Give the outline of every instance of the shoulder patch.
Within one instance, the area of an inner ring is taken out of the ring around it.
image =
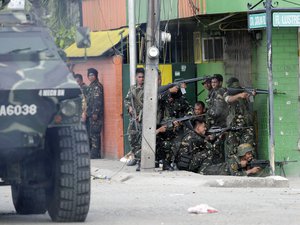
[[[233,163],[232,165],[231,163],[231,168],[232,170],[237,171],[238,170],[238,166],[237,163]]]

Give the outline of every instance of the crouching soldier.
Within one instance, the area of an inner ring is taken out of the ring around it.
[[[211,164],[212,153],[210,149],[211,144],[205,139],[206,125],[204,119],[197,119],[193,121],[193,127],[194,129],[187,132],[182,139],[180,145],[176,159],[177,168],[181,170],[185,170],[195,172],[199,172],[200,167]]]
[[[224,175],[241,176],[245,176],[264,177],[270,175],[270,166],[269,161],[263,160],[257,160],[253,159],[253,154],[254,148],[248,142],[243,144],[239,145],[237,150],[237,154],[232,156],[229,160],[223,163],[211,165],[206,167],[202,167],[202,174],[207,175]]]

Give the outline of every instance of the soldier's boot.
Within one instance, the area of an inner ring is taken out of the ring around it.
[[[91,159],[99,159],[100,157],[100,155],[99,151],[98,151],[95,149],[91,149],[90,156]]]
[[[132,159],[130,159],[127,163],[126,165],[129,166],[133,166],[137,164],[137,160],[134,158]]]
[[[137,166],[136,170],[138,173],[141,169],[141,166],[140,163],[141,165],[140,160],[137,160]]]
[[[174,171],[174,169],[168,161],[163,161],[163,170]]]

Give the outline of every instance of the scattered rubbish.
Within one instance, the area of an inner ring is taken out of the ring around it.
[[[106,180],[110,180],[112,178],[107,177],[109,176],[99,174],[97,175],[92,175],[93,180],[98,179]]]
[[[188,208],[188,212],[190,213],[199,214],[204,214],[217,213],[218,211],[218,210],[212,207],[207,205],[208,204],[201,204],[197,205],[193,207]]]

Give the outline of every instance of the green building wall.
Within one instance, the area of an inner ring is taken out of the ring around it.
[[[299,136],[299,105],[298,97],[299,89],[299,84],[298,45],[298,32],[296,28],[282,28],[278,29],[273,29],[272,39],[273,55],[273,85],[276,90],[287,93],[274,95],[274,128],[275,150],[275,161],[290,160],[298,160],[300,163],[300,153],[297,147],[297,144]],[[268,96],[259,95],[255,97],[255,109],[257,113],[258,125],[258,152],[259,158],[268,158],[269,137],[268,128]],[[254,74],[254,85],[258,88],[268,89],[267,60],[266,35],[264,31],[263,39],[257,47],[257,57],[255,61],[257,74]],[[294,175],[298,176],[300,175],[298,162],[285,165],[286,174],[290,176]],[[280,172],[277,167],[276,174]]]
[[[216,0],[200,0],[205,2],[206,6],[206,14],[229,13],[227,12],[244,12],[248,11],[248,7],[247,6],[249,2],[253,6],[259,2],[258,0],[219,0],[217,4],[216,5]],[[282,8],[285,7],[297,7],[297,5],[290,3],[293,1],[287,2],[289,1],[280,0],[275,1],[278,2],[278,7]],[[257,6],[254,10],[264,9],[263,3],[262,3]],[[275,2],[274,0],[273,3]]]

